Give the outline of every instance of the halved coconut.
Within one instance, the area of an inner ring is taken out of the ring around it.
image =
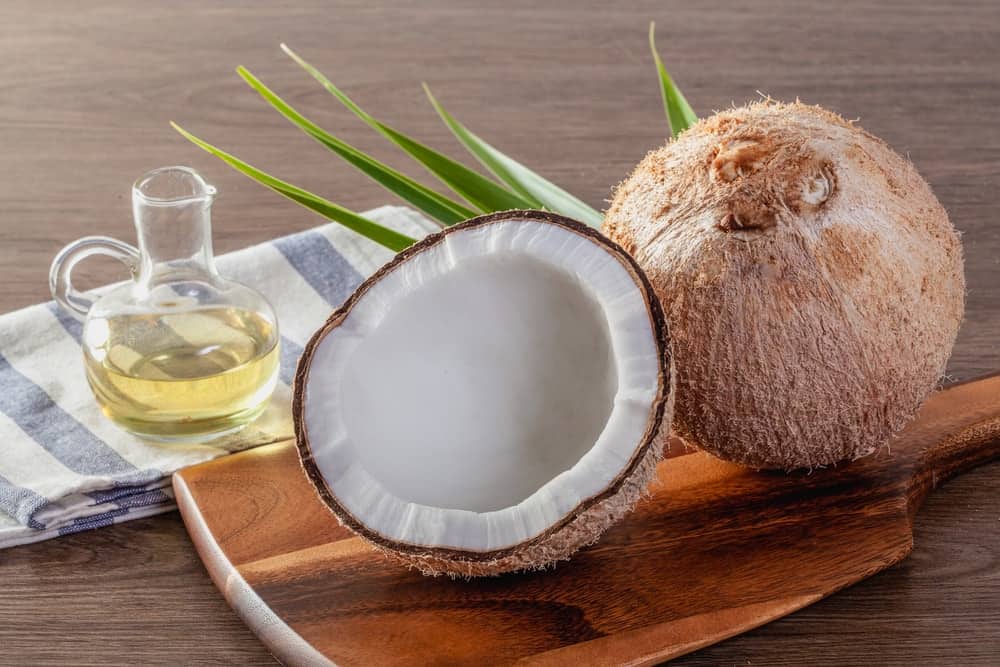
[[[365,282],[310,340],[297,370],[293,409],[301,464],[323,500],[342,523],[384,551],[428,573],[474,576],[545,567],[591,542],[635,504],[653,474],[671,420],[673,377],[666,323],[653,290],[639,267],[620,247],[584,225],[556,215],[534,211],[513,211],[477,218],[433,235],[405,250]]]

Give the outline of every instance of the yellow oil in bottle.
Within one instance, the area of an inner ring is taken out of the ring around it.
[[[237,430],[250,422],[263,411],[276,384],[279,364],[279,345],[276,325],[254,312],[233,307],[197,309],[178,313],[130,314],[88,320],[83,334],[87,378],[105,415],[125,429],[145,437],[165,441],[206,439]]]

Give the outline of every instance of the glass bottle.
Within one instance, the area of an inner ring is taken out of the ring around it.
[[[279,360],[279,334],[274,310],[259,292],[221,276],[215,267],[211,239],[210,210],[216,190],[189,167],[166,167],[146,173],[132,187],[132,203],[139,248],[109,237],[88,236],[66,246],[53,260],[49,284],[55,301],[83,323],[82,344],[88,382],[102,411],[118,425],[140,437],[160,441],[204,441],[239,430],[261,414],[277,383]],[[72,288],[71,271],[81,260],[100,253],[124,262],[134,279],[113,287],[94,299]]]

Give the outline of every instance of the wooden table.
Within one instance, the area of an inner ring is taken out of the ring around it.
[[[325,127],[401,167],[411,167],[336,104],[278,51],[278,41],[287,41],[370,109],[436,147],[459,150],[420,95],[419,81],[426,80],[452,112],[483,136],[598,207],[642,155],[664,140],[665,127],[646,41],[647,21],[655,18],[664,58],[700,114],[764,94],[822,104],[854,118],[914,160],[964,234],[969,290],[967,315],[948,373],[960,380],[1000,367],[1000,227],[996,225],[1000,179],[1000,4],[987,2],[882,2],[759,2],[752,8],[717,2],[631,3],[626,11],[605,2],[503,2],[481,9],[439,1],[383,7],[369,3],[294,2],[239,9],[236,3],[51,2],[41,0],[0,7],[0,252],[2,312],[47,299],[46,269],[57,248],[83,234],[101,233],[132,240],[129,182],[149,168],[181,162],[195,166],[222,190],[215,211],[216,249],[223,252],[320,223],[320,219],[252,183],[182,141],[166,124],[171,118],[261,167],[360,211],[392,198],[297,132],[246,88],[232,70],[243,63]],[[0,664],[273,664],[273,659],[230,611],[205,574],[176,513],[0,552]],[[679,660],[678,664],[997,664],[1000,649],[1000,465],[968,474],[931,495],[916,524],[916,549],[905,563],[777,623]],[[86,266],[93,284],[120,276],[109,263]]]

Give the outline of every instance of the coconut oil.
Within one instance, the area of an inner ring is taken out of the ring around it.
[[[259,415],[276,385],[279,362],[279,343],[275,324],[256,312],[233,307],[221,307],[152,314],[126,314],[88,320],[84,332],[84,354],[88,381],[103,412],[119,426],[145,437],[164,441],[202,439],[238,430]]]
[[[189,167],[176,166],[156,169],[140,177],[132,186],[132,200],[138,247],[110,237],[86,236],[68,245],[54,258],[49,277],[53,298],[70,315],[83,322],[83,347],[86,375],[100,408],[114,423],[144,438],[169,442],[206,441],[242,428],[263,411],[276,384],[279,362],[279,336],[275,312],[262,293],[218,273],[211,243],[211,207],[217,190]],[[72,271],[83,260],[96,254],[114,258],[126,266],[133,277],[94,295],[73,288]]]

